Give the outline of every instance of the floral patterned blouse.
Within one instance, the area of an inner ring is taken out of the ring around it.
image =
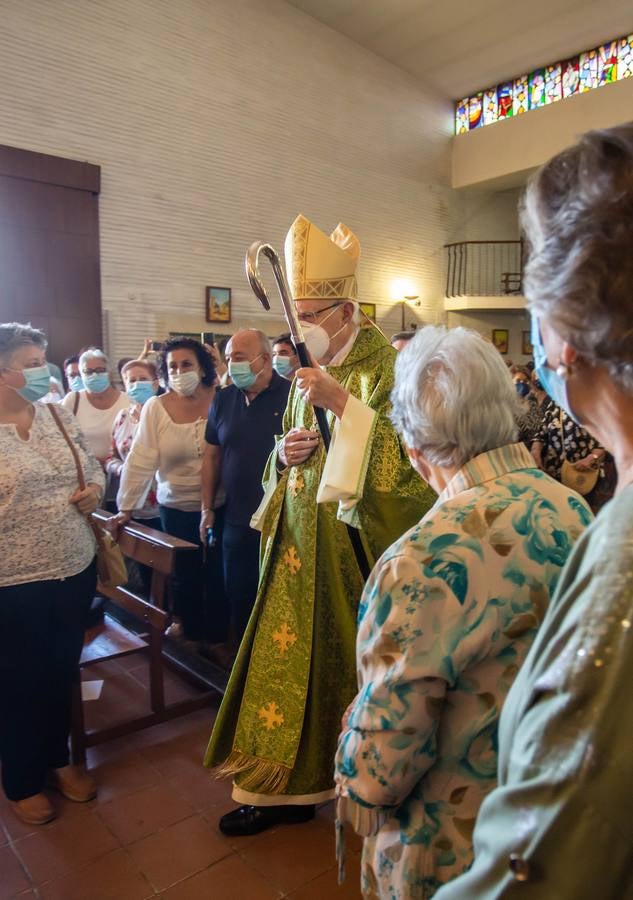
[[[366,585],[359,610],[357,653],[359,690],[337,748],[336,777],[340,816],[353,821],[366,836],[361,869],[364,897],[397,900],[431,897],[438,887],[466,870],[472,862],[472,832],[480,803],[495,786],[497,759],[497,728],[500,711],[514,678],[527,653],[574,541],[593,517],[583,499],[536,468],[523,444],[514,444],[479,455],[459,470],[422,520],[382,554]]]
[[[566,458],[573,463],[583,459],[595,450],[600,448],[600,444],[584,429],[580,426],[555,404],[551,403],[545,410],[540,429],[534,434],[534,440],[543,444],[542,459],[544,470],[553,478],[560,479],[560,475],[563,461]]]
[[[129,407],[119,412],[113,424],[111,453],[105,464],[105,470],[109,477],[120,477],[123,467],[139,425],[142,406],[136,403],[131,403]],[[142,508],[134,512],[134,518],[139,519],[159,518],[159,508],[156,497],[156,488],[155,481],[153,481]]]

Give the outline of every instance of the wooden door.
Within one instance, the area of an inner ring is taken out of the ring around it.
[[[49,341],[48,359],[60,365],[64,359],[90,343],[101,347],[102,337],[99,253],[98,198],[100,183],[100,168],[86,163],[0,146],[0,321],[29,322],[45,331]]]

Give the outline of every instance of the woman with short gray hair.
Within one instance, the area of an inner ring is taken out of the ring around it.
[[[364,838],[362,886],[365,897],[427,900],[438,887],[466,870],[472,861],[471,827],[483,798],[495,785],[498,717],[513,678],[526,656],[571,547],[592,517],[584,501],[537,469],[525,445],[516,442],[516,394],[510,374],[497,350],[474,331],[426,326],[403,349],[397,359],[392,418],[403,437],[413,467],[440,494],[431,511],[381,556],[367,583],[360,606],[357,645],[359,692],[348,711],[335,762],[340,818],[347,818]]]
[[[484,900],[501,897],[620,900],[633,897],[631,812],[627,800],[633,793],[633,708],[628,693],[633,670],[633,122],[620,127],[588,133],[537,172],[527,190],[521,216],[529,250],[523,286],[532,314],[535,369],[540,382],[557,404],[598,439],[615,458],[618,475],[616,495],[579,540],[564,571],[530,655],[507,698],[499,729],[499,787],[484,801],[474,832],[475,859],[471,871],[438,893],[440,900]]]
[[[68,742],[73,681],[77,678],[86,620],[96,585],[95,538],[86,517],[95,510],[103,493],[104,474],[89,451],[73,417],[59,406],[49,407],[37,401],[49,391],[49,373],[46,363],[46,338],[41,331],[19,323],[0,324],[0,757],[3,788],[17,817],[31,826],[45,823],[56,813],[42,788],[50,781],[67,797],[76,801],[89,801],[95,794],[95,784],[85,771],[69,765]],[[85,477],[86,487],[81,490],[70,441],[79,457]]]
[[[92,347],[83,352],[79,359],[79,370],[84,386],[83,390],[68,393],[62,402],[63,406],[75,416],[90,449],[104,467],[111,450],[113,424],[119,412],[129,408],[129,398],[112,385],[108,358],[102,350]]]

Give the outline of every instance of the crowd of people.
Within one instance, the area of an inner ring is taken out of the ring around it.
[[[588,134],[541,169],[528,186],[520,214],[528,249],[524,289],[532,317],[533,362],[509,367],[492,344],[470,329],[429,326],[387,338],[362,319],[357,294],[358,238],[342,223],[329,236],[300,215],[291,226],[285,246],[288,280],[313,366],[301,368],[290,333],[271,340],[254,327],[233,333],[223,352],[188,337],[171,337],[155,352],[149,339],[138,358],[121,360],[119,383],[103,350],[90,346],[64,361],[63,377],[46,362],[46,336],[28,324],[0,324],[0,674],[0,754],[3,788],[16,814],[28,823],[42,824],[56,815],[44,784],[81,803],[96,795],[89,773],[68,763],[70,709],[87,612],[96,589],[95,538],[88,519],[98,506],[108,506],[113,535],[133,519],[197,545],[197,563],[172,578],[169,637],[231,671],[203,764],[232,780],[236,809],[222,816],[220,829],[233,838],[312,819],[317,804],[337,798],[337,852],[343,876],[347,826],[363,836],[362,893],[372,900],[410,900],[507,897],[632,898],[631,829],[625,798],[633,787],[633,720],[625,693],[633,657],[633,359],[630,244],[633,237],[633,125]],[[325,410],[329,433],[316,420],[315,407]]]

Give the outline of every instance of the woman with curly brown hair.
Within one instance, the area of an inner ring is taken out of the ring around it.
[[[141,508],[155,476],[157,497],[162,527],[165,532],[200,546],[199,529],[201,498],[201,470],[205,429],[209,408],[215,396],[215,370],[211,356],[199,342],[191,338],[177,337],[168,340],[164,346],[159,363],[159,373],[169,387],[166,394],[149,398],[144,405],[136,435],[122,470],[117,502],[120,511],[114,520],[117,525],[125,524],[130,520],[133,510]],[[183,637],[187,640],[200,641],[209,637],[209,627],[203,602],[205,570],[201,549],[198,565],[171,580],[174,620],[167,633],[171,637]],[[221,517],[216,517],[216,532],[221,526]]]

